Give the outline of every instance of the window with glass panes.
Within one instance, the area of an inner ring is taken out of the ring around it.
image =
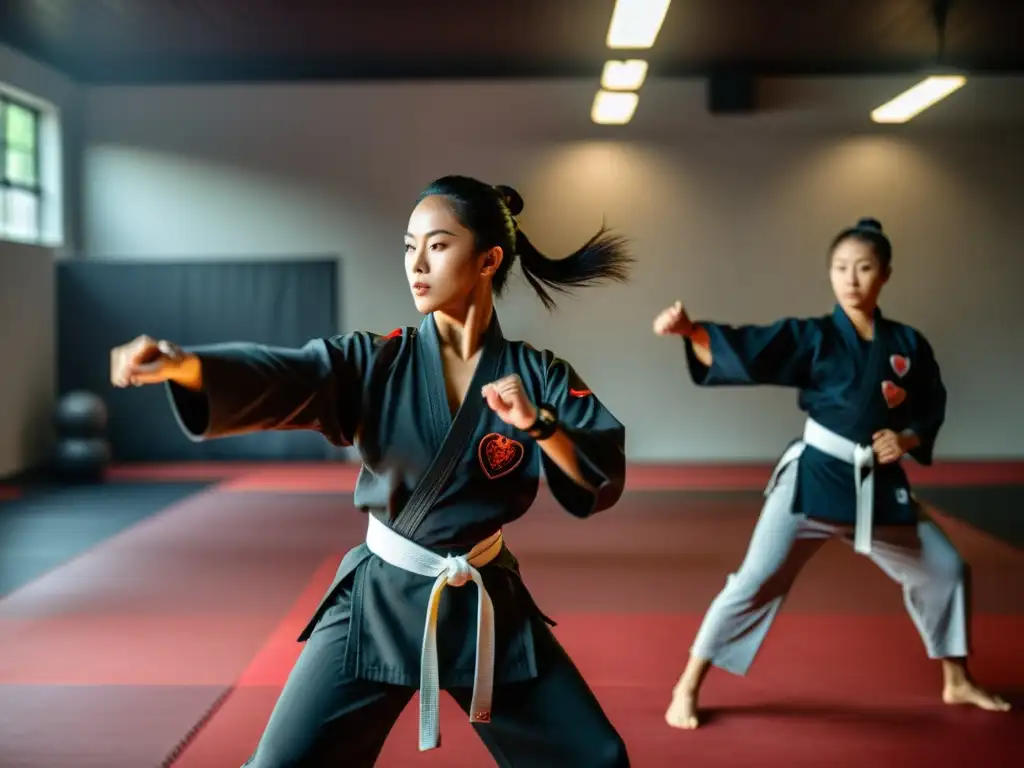
[[[0,235],[19,240],[38,241],[40,234],[41,210],[41,197],[39,165],[39,128],[40,116],[38,110],[0,93],[0,160]]]

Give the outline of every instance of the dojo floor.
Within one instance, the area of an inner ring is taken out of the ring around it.
[[[926,659],[897,589],[874,565],[833,541],[807,567],[748,678],[712,672],[703,699],[710,719],[700,731],[683,734],[664,725],[663,712],[704,609],[741,558],[759,508],[767,467],[633,467],[627,494],[616,509],[584,522],[559,511],[543,489],[534,510],[505,532],[530,587],[628,743],[634,766],[912,766],[1024,765],[1024,465],[950,465],[914,474],[918,490],[972,567],[974,670],[981,682],[1010,696],[1017,710],[1006,716],[941,705],[939,668]],[[250,754],[300,646],[293,640],[327,586],[344,550],[360,541],[366,523],[351,506],[351,467],[184,465],[114,470],[107,485],[85,488],[0,484],[0,762],[1,768],[233,768]],[[443,696],[443,749],[422,755],[415,750],[416,707],[405,710],[378,765],[482,768],[492,764],[461,712]]]

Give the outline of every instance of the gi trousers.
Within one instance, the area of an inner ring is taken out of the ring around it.
[[[796,485],[797,461],[784,468],[766,501],[739,570],[729,576],[725,587],[711,603],[692,646],[692,654],[734,674],[743,675],[748,671],[773,621],[802,567],[829,538],[839,537],[852,546],[853,526],[836,525],[791,512]],[[921,637],[930,659],[966,657],[968,650],[968,626],[964,564],[956,550],[935,523],[924,518],[914,526],[876,527],[869,558],[903,588],[905,606]]]
[[[396,720],[416,692],[414,688],[343,677],[341,668],[350,625],[349,600],[340,600],[324,614],[300,655],[277,702],[256,751],[244,765],[250,768],[368,768],[373,766]],[[472,726],[500,768],[628,768],[629,760],[623,742],[570,658],[546,627],[533,633],[544,646],[544,663],[539,665],[539,677],[527,681],[495,686],[491,722]],[[472,689],[459,688],[447,691],[468,715]]]

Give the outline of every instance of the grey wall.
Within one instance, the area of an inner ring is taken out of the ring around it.
[[[55,248],[21,245],[0,240],[0,359],[4,368],[0,380],[0,476],[25,470],[46,457],[52,441],[51,418],[55,387],[55,300],[54,259],[74,251],[79,209],[74,194],[81,185],[76,170],[81,166],[77,155],[80,108],[78,88],[67,78],[0,45],[0,82],[51,102],[60,110],[63,129],[62,156],[65,170],[62,197],[65,227],[63,244]]]
[[[55,332],[54,258],[48,249],[0,242],[0,358],[3,362],[3,373],[0,377],[0,477],[27,469],[46,456],[52,441],[51,421],[55,384]]]
[[[645,85],[636,121],[623,129],[599,129],[588,121],[594,82],[411,84],[86,89],[84,100],[82,242],[87,256],[109,258],[224,258],[341,252],[343,256],[342,327],[384,331],[416,320],[402,272],[402,234],[415,195],[433,176],[461,172],[517,186],[526,198],[523,227],[551,255],[567,253],[599,226],[603,218],[632,237],[641,260],[633,285],[588,291],[550,317],[521,285],[499,309],[506,331],[567,356],[629,427],[629,451],[634,460],[738,460],[774,458],[801,425],[793,393],[782,391],[697,391],[687,380],[680,345],[651,336],[650,320],[663,305],[681,297],[696,316],[741,322],[831,310],[823,250],[834,233],[863,214],[882,218],[895,244],[895,275],[882,304],[886,312],[923,329],[937,350],[951,393],[949,420],[938,451],[944,457],[1024,457],[1024,413],[1017,394],[1024,375],[1024,320],[1018,306],[1024,267],[1020,257],[1022,192],[1024,103],[1021,80],[974,80],[958,95],[903,129],[880,129],[867,122],[868,111],[909,84],[907,79],[765,83],[766,110],[752,117],[709,118],[702,83],[654,82]]]

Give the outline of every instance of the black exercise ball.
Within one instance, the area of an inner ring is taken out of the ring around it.
[[[56,423],[58,438],[99,438],[105,435],[108,417],[108,410],[103,400],[96,394],[86,391],[72,391],[63,396],[58,403],[56,414]]]
[[[103,438],[71,438],[61,438],[57,444],[54,459],[54,466],[58,474],[62,479],[73,482],[98,482],[103,479],[105,470],[111,459],[111,451],[109,443]]]

